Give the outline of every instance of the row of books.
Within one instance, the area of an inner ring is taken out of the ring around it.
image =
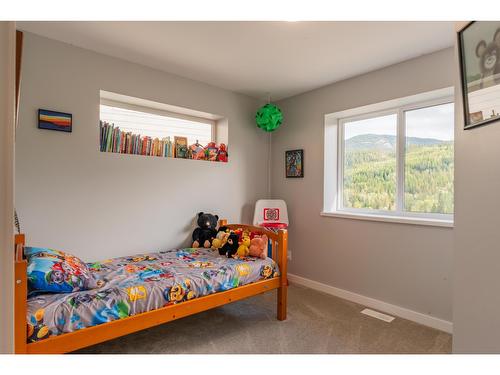
[[[162,138],[162,139],[150,137],[123,131],[118,127],[106,122],[100,121],[100,152],[107,152],[164,157],[173,157],[173,143],[169,137]]]

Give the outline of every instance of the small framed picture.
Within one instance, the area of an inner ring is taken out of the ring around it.
[[[39,109],[38,112],[38,128],[43,129],[54,130],[68,132],[72,132],[72,114],[65,113],[47,110]]]
[[[285,152],[285,170],[286,178],[304,178],[304,160],[303,149],[299,149],[297,150],[290,150]]]
[[[177,158],[188,158],[188,150],[189,152],[188,146],[188,142],[187,137],[183,137],[175,136],[174,139],[174,157]]]
[[[458,42],[460,59],[461,83],[465,124],[464,129],[486,124],[500,119],[500,21],[479,21],[470,23],[458,32]]]

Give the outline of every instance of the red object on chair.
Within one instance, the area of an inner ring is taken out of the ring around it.
[[[285,223],[262,223],[259,225],[266,228],[279,229],[287,229],[288,227],[289,226]]]

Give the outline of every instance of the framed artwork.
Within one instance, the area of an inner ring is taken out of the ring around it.
[[[65,113],[47,110],[39,109],[38,112],[38,128],[43,129],[54,130],[68,132],[72,132],[72,114]]]
[[[174,157],[177,158],[188,158],[188,142],[187,137],[183,137],[175,136],[174,139]]]
[[[460,61],[461,79],[465,123],[464,129],[486,124],[500,119],[500,21],[479,21],[470,23],[458,32],[458,41]]]
[[[304,157],[302,148],[297,150],[290,150],[285,152],[285,173],[287,178],[304,178]]]

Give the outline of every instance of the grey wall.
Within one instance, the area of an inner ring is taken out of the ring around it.
[[[200,211],[217,213],[234,222],[251,222],[254,201],[267,195],[268,137],[255,127],[253,117],[259,102],[247,97],[34,35],[26,32],[23,62],[23,83],[20,107],[20,119],[16,149],[16,204],[29,244],[59,248],[74,253],[87,261],[177,246],[189,242],[195,214]],[[99,89],[225,116],[229,122],[229,163],[209,163],[201,161],[158,158],[98,152]],[[73,113],[73,134],[37,129],[37,112],[39,108]]]
[[[500,123],[498,122],[464,131],[464,125],[457,52],[455,60],[456,99],[455,164],[455,245],[453,319],[454,326],[453,351],[459,353],[500,353],[500,295],[499,291],[500,279],[500,224],[497,217],[500,210],[500,170],[499,166],[500,154]]]
[[[453,63],[453,49],[447,49],[315,90],[280,102],[285,118],[284,123],[272,136],[272,197],[287,200],[291,225],[289,245],[293,255],[288,272],[449,321],[452,317],[451,307],[452,293],[451,279],[453,230],[448,228],[427,227],[414,225],[374,222],[319,216],[323,206],[323,135],[325,114],[451,86],[454,84]],[[304,148],[305,174],[304,179],[284,179],[284,153],[286,149]]]

